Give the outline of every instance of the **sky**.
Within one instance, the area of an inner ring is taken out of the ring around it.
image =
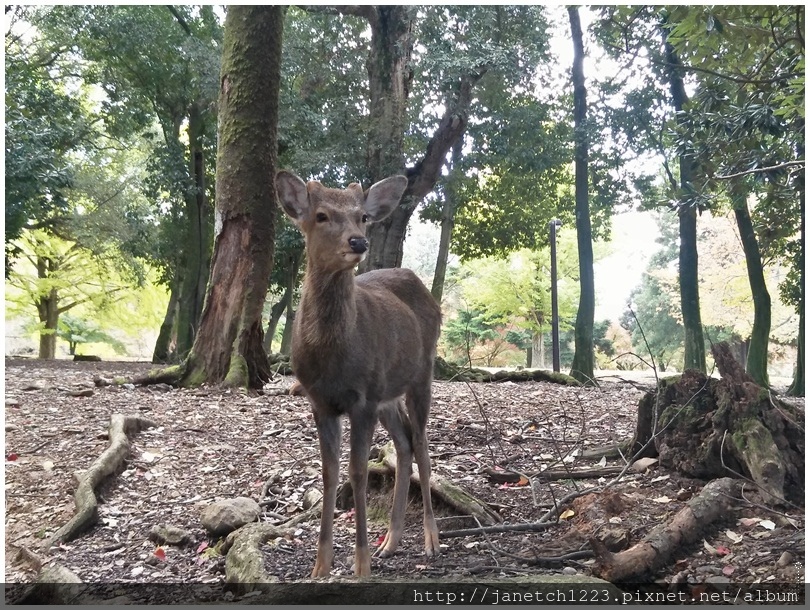
[[[655,242],[658,232],[652,213],[632,211],[615,215],[612,224],[613,228],[609,248],[610,254],[594,264],[594,275],[596,298],[595,320],[609,319],[617,322],[625,311],[630,292],[639,284],[650,257],[659,248]],[[573,60],[573,51],[566,6],[561,5],[548,8],[553,25],[550,47],[557,60],[561,80],[570,79],[570,71]],[[418,261],[414,258],[417,250],[422,255],[427,247],[438,249],[439,231],[437,225],[421,223],[414,214],[404,249],[404,266],[424,267],[425,261]],[[598,48],[595,44],[589,44],[587,29],[594,17],[586,7],[580,7],[580,14],[585,40],[586,57],[584,63],[586,86],[597,70],[611,70],[606,58],[595,58],[590,54]],[[408,239],[413,246],[409,248]]]

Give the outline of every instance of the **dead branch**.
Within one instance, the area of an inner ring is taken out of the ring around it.
[[[611,582],[632,580],[648,573],[653,573],[661,567],[669,563],[673,555],[683,550],[702,536],[706,528],[715,522],[728,516],[730,510],[739,495],[740,482],[730,478],[714,479],[704,487],[700,494],[692,498],[688,503],[670,522],[657,527],[641,541],[626,551],[614,554],[607,550],[604,544],[595,538],[589,540],[597,560],[593,573]]]

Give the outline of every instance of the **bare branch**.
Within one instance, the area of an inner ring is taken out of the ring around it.
[[[726,180],[761,173],[765,173],[798,166],[803,168],[805,164],[805,160],[795,160],[771,166],[756,168],[732,174],[716,176],[717,180]]]

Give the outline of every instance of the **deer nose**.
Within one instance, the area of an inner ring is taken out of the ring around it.
[[[353,253],[361,254],[367,251],[368,247],[368,242],[366,238],[362,237],[352,237],[348,239],[349,245]]]

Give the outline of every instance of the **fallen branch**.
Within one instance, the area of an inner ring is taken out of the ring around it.
[[[727,517],[739,494],[740,481],[729,478],[721,478],[709,482],[698,495],[691,499],[688,503],[670,522],[657,527],[641,541],[629,549],[615,554],[608,551],[604,544],[595,538],[589,540],[597,561],[593,571],[594,574],[611,582],[628,581],[648,573],[653,573],[661,567],[670,563],[671,557],[699,539],[706,528],[718,520]]]
[[[45,542],[44,548],[71,540],[94,525],[98,517],[98,501],[95,494],[95,488],[107,477],[113,474],[120,468],[130,451],[130,444],[127,436],[156,425],[154,422],[136,415],[130,416],[119,414],[113,414],[110,419],[109,432],[110,445],[79,478],[74,497],[76,512],[69,522],[63,526]]]

